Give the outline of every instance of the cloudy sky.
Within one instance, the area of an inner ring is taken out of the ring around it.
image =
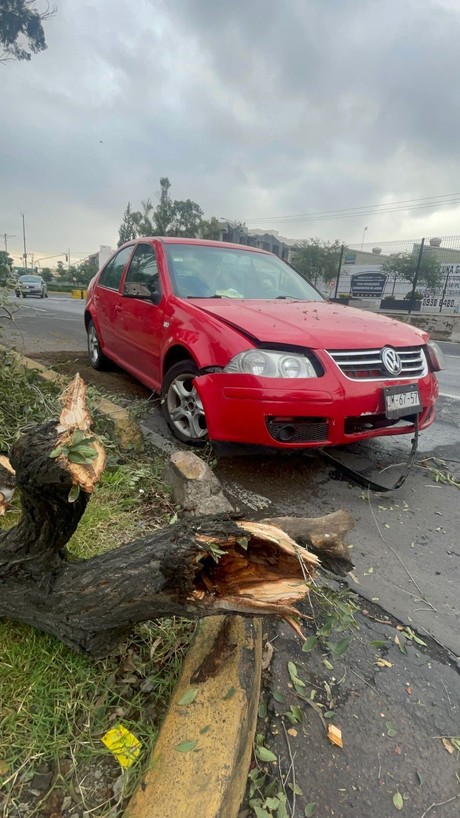
[[[247,221],[248,227],[274,229],[291,238],[321,237],[359,243],[367,226],[366,242],[460,233],[460,0],[172,0],[57,0],[58,14],[45,24],[48,50],[28,62],[0,65],[0,233],[17,234],[8,240],[11,253],[22,253],[21,211],[25,212],[28,249],[35,257],[58,254],[70,248],[72,259],[85,256],[103,244],[115,246],[122,214],[129,199],[135,209],[145,197],[156,198],[160,176],[170,176],[173,197],[197,200],[207,215]],[[394,212],[339,216],[330,213],[367,205]],[[426,207],[430,198],[455,194],[446,207]],[[392,209],[387,203],[409,201],[411,209]]]

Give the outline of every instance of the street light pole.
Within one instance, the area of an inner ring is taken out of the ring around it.
[[[366,232],[367,232],[368,228],[369,227],[365,226],[363,232],[361,246],[361,251],[363,250],[363,246]]]
[[[3,235],[5,250],[6,253],[8,253],[8,247],[7,242],[9,238],[15,237],[15,234],[9,234],[5,233],[1,235]]]
[[[23,253],[24,265],[26,271],[27,269],[27,255],[26,242],[25,221],[25,217],[23,212],[22,215],[23,233],[23,237],[24,255]]]

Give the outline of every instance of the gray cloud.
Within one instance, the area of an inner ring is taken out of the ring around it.
[[[265,227],[263,217],[342,208],[383,201],[414,198],[457,191],[460,181],[457,135],[460,117],[458,92],[460,8],[448,0],[385,0],[288,0],[283,4],[259,0],[218,3],[213,0],[140,0],[133,5],[124,0],[60,1],[57,17],[47,24],[48,51],[26,64],[8,64],[0,70],[0,103],[4,114],[0,136],[1,176],[0,230],[20,234],[19,210],[26,211],[30,248],[43,255],[69,247],[81,255],[104,243],[114,244],[124,206],[155,194],[161,174],[170,176],[174,195],[197,200],[208,215],[258,219],[257,226]],[[436,232],[458,232],[456,212],[419,212],[366,218],[370,238],[380,239]],[[363,229],[363,218],[322,222],[274,224],[284,235],[358,239]]]

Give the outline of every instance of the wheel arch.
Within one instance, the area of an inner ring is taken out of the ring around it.
[[[178,344],[176,344],[167,351],[163,361],[162,376],[164,378],[169,369],[174,365],[185,360],[192,360],[198,368],[198,363],[190,350],[183,346]]]

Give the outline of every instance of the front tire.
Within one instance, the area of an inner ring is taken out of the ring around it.
[[[93,321],[91,319],[88,324],[87,331],[88,352],[91,366],[96,370],[102,370],[107,368],[108,364],[108,360],[101,350],[100,344],[96,329]]]
[[[200,398],[193,382],[195,378],[199,373],[197,366],[192,360],[188,359],[172,366],[166,373],[162,387],[162,407],[164,416],[169,428],[176,438],[182,442],[190,445],[199,446],[205,445],[208,439],[207,432],[207,427],[204,409]]]

